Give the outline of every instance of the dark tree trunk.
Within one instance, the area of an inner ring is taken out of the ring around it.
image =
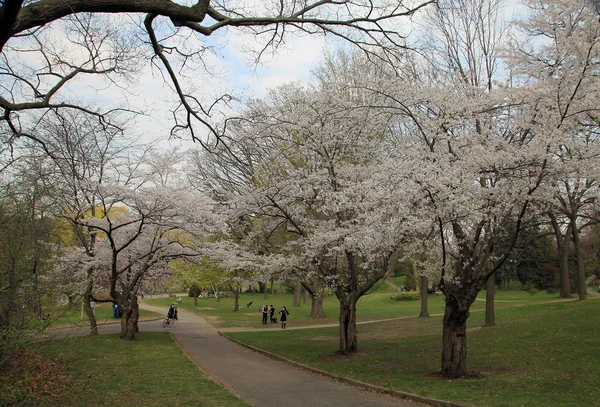
[[[583,254],[580,247],[580,234],[574,219],[573,222],[573,237],[574,247],[576,255],[577,265],[577,283],[579,300],[586,300],[586,292],[587,286],[585,280],[586,280],[585,273],[585,262],[583,258]]]
[[[324,297],[324,290],[322,287],[320,290],[312,294],[311,309],[311,313],[310,318],[326,318],[323,307]]]
[[[572,225],[570,222],[564,235],[559,224],[554,214],[549,214],[549,215],[554,232],[557,245],[557,251],[559,258],[560,295],[558,296],[561,298],[572,298],[570,284],[568,258],[568,248],[570,240],[569,237],[572,233]]]
[[[301,293],[303,288],[300,282],[299,281],[295,283],[294,292],[294,297],[292,306],[295,307],[299,307],[301,306],[300,301]]]
[[[130,301],[127,301],[127,304],[118,304],[122,306],[121,327],[121,331],[120,338],[126,340],[135,340],[137,331],[139,332],[138,326],[139,314],[139,306],[137,302],[137,296],[133,295]]]
[[[490,327],[495,326],[495,311],[494,307],[495,289],[495,274],[492,274],[488,279],[486,283],[486,301],[485,318],[484,327]]]
[[[419,280],[420,291],[421,301],[421,309],[419,317],[422,318],[426,318],[430,317],[428,310],[428,277],[421,276]]]
[[[84,293],[82,298],[84,310],[88,318],[90,325],[90,335],[98,335],[98,331],[97,322],[95,316],[94,311],[91,306],[93,281],[89,279]]]
[[[340,299],[339,333],[340,339],[340,348],[338,352],[342,354],[349,355],[358,351],[356,320],[356,306],[357,298],[352,295],[347,295]]]
[[[319,318],[326,317],[323,310],[324,292],[325,285],[322,281],[318,280],[314,280],[309,282],[302,282],[302,286],[304,287],[306,293],[310,294],[311,300],[311,318]]]
[[[267,299],[267,287],[266,283],[258,282],[259,288],[259,293],[264,293],[264,299]]]
[[[234,307],[233,311],[236,312],[239,310],[239,294],[240,290],[238,289],[233,289],[234,297]]]
[[[466,324],[468,318],[470,314],[468,310],[461,310],[454,304],[447,299],[443,321],[442,364],[442,376],[446,378],[461,378],[467,375],[466,361],[467,357]]]
[[[198,305],[198,294],[197,296],[195,290],[194,293],[194,306],[197,307]]]
[[[310,294],[308,290],[304,289],[303,294],[303,305],[305,305],[309,304],[309,300]]]
[[[274,295],[274,278],[271,278],[270,283],[270,291],[271,295]]]
[[[422,293],[421,287],[421,278],[423,278],[419,276],[418,270],[418,266],[416,261],[414,261],[413,264],[412,269],[413,267],[413,275],[415,283],[415,291]]]
[[[568,254],[568,247],[565,247],[565,245],[560,245],[559,250],[559,265],[560,287],[560,293],[559,298],[572,298],[570,283],[569,273]]]

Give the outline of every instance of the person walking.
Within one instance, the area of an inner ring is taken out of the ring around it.
[[[269,311],[269,309],[267,305],[264,305],[262,308],[262,324],[267,324],[267,320]]]
[[[289,314],[289,313],[284,305],[282,309],[279,313],[280,314],[281,314],[280,320],[282,325],[282,329],[285,329],[286,327],[287,317]]]

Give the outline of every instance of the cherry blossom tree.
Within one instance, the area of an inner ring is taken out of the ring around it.
[[[102,183],[90,183],[88,189],[93,191],[94,203],[98,216],[75,217],[70,220],[77,225],[89,230],[96,236],[94,249],[92,253],[75,248],[61,258],[60,268],[71,273],[89,272],[96,283],[94,290],[95,297],[104,291],[109,293],[111,299],[122,308],[121,329],[121,339],[135,340],[139,313],[137,296],[142,282],[151,286],[167,279],[170,274],[169,262],[174,259],[199,257],[198,243],[205,234],[218,230],[219,222],[215,215],[213,205],[209,199],[193,193],[176,182],[174,167],[164,165],[168,154],[156,154],[149,164],[139,163],[128,172],[122,171],[113,173]],[[86,211],[86,206],[71,211],[77,213]]]
[[[402,184],[405,199],[388,206],[392,199],[389,192],[390,180],[383,176],[393,163],[383,162],[389,133],[389,115],[371,108],[366,102],[365,95],[347,86],[346,80],[357,80],[356,74],[365,72],[351,67],[346,72],[332,71],[326,66],[320,74],[322,81],[318,86],[308,89],[292,84],[273,90],[265,100],[255,101],[233,129],[238,139],[251,139],[265,151],[255,169],[253,183],[246,192],[232,200],[231,207],[250,218],[252,227],[246,240],[246,247],[264,247],[263,241],[276,234],[284,237],[272,243],[270,252],[262,255],[263,268],[279,271],[284,270],[292,277],[299,278],[308,290],[309,281],[332,288],[340,302],[340,353],[347,354],[357,353],[356,302],[387,272],[390,257],[407,238],[409,221],[404,220],[412,216],[412,189]],[[400,210],[404,219],[396,216]]]
[[[72,246],[81,248],[88,256],[94,257],[96,249],[97,231],[82,226],[81,221],[88,217],[101,217],[96,203],[95,190],[91,185],[101,185],[122,162],[123,157],[132,147],[121,131],[113,126],[106,127],[101,124],[91,120],[89,116],[73,110],[49,112],[38,125],[37,134],[45,140],[43,147],[38,143],[34,143],[40,151],[37,157],[48,169],[39,176],[52,192],[54,216],[64,220],[69,224],[71,241],[62,243],[67,247]],[[83,307],[90,322],[90,334],[97,334],[97,326],[94,312],[91,305],[95,282],[91,268],[86,271],[87,277],[79,282],[86,282],[76,294],[81,296]],[[70,277],[63,284],[69,296],[73,296],[73,287],[69,287]]]
[[[437,228],[437,250],[431,252],[430,261],[437,259],[442,278],[439,285],[447,300],[443,322],[442,375],[452,378],[466,376],[466,325],[471,305],[492,274],[506,261],[530,210],[543,208],[549,202],[553,183],[563,171],[556,158],[557,149],[574,135],[586,130],[586,123],[598,104],[593,93],[585,91],[598,86],[579,87],[576,83],[595,83],[594,69],[580,71],[569,80],[562,70],[549,75],[531,61],[536,60],[553,68],[552,58],[535,58],[533,52],[521,47],[517,56],[510,54],[507,64],[515,75],[538,74],[539,81],[525,81],[518,87],[501,87],[479,86],[479,82],[465,81],[464,76],[451,73],[430,85],[391,75],[386,87],[378,88],[366,80],[361,88],[373,90],[377,96],[386,95],[388,100],[380,105],[397,111],[395,123],[397,146],[391,150],[398,165],[390,169],[388,178],[401,177],[412,179],[429,199],[429,205],[420,209],[422,217],[428,217]],[[542,9],[542,15],[533,14],[530,30],[536,33],[540,24],[536,19],[555,21],[557,17],[579,15],[582,6],[555,2],[550,11]],[[593,50],[594,37],[583,34],[573,39],[574,53],[583,57],[573,57],[572,66],[588,66],[585,53],[578,53],[576,49]],[[597,27],[582,20],[581,24],[573,24],[584,31],[595,31]],[[507,230],[513,231],[509,243],[505,242]],[[569,25],[559,21],[555,26],[559,29]]]
[[[529,18],[519,23],[527,41],[516,42],[509,56],[510,65],[518,80],[535,84],[539,97],[539,103],[552,107],[553,117],[548,118],[557,126],[554,130],[564,135],[560,143],[554,146],[555,152],[554,161],[561,164],[557,169],[554,198],[549,208],[551,224],[555,233],[560,261],[560,297],[571,298],[568,264],[568,248],[572,238],[578,253],[581,229],[594,221],[593,204],[597,196],[598,121],[597,96],[591,90],[598,86],[597,76],[600,33],[598,24],[593,22],[597,17],[596,12],[586,3],[579,4],[565,1],[552,1],[547,3],[527,2],[531,9]],[[585,273],[583,260],[578,255],[578,290],[580,299],[585,299]],[[577,119],[577,126],[571,123]]]
[[[501,123],[507,108],[505,96],[474,90],[467,100],[458,86],[453,90],[436,87],[415,87],[395,81],[397,88],[390,101],[395,103],[407,130],[397,160],[412,163],[413,170],[403,175],[413,178],[429,199],[429,209],[425,212],[438,231],[436,256],[429,256],[430,261],[437,260],[441,271],[440,288],[447,299],[443,323],[442,374],[446,377],[462,377],[466,375],[466,325],[471,305],[492,274],[505,261],[516,238],[502,253],[494,249],[509,224],[515,225],[513,230],[519,230],[527,209],[543,179],[547,152],[523,137],[526,130],[509,122]]]

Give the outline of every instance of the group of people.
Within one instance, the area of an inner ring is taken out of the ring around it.
[[[208,289],[204,287],[202,287],[198,295],[198,298],[202,299],[206,297],[206,298],[210,298],[211,295],[215,297],[215,298],[218,296],[223,297],[225,296],[225,292],[226,291],[222,290],[218,293],[214,288]]]
[[[262,317],[262,324],[266,324],[270,323],[277,323],[277,319],[274,315],[276,309],[271,305],[265,305],[261,307]],[[282,330],[286,328],[287,317],[289,313],[284,305],[281,311],[279,311],[280,317],[279,319],[282,326]]]

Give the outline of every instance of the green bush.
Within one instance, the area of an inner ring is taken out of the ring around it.
[[[390,299],[396,301],[411,301],[420,299],[420,296],[416,295],[406,294],[399,294],[395,296],[391,296]]]
[[[197,285],[193,285],[189,290],[188,295],[190,297],[198,297],[198,296],[201,292],[201,288]]]

